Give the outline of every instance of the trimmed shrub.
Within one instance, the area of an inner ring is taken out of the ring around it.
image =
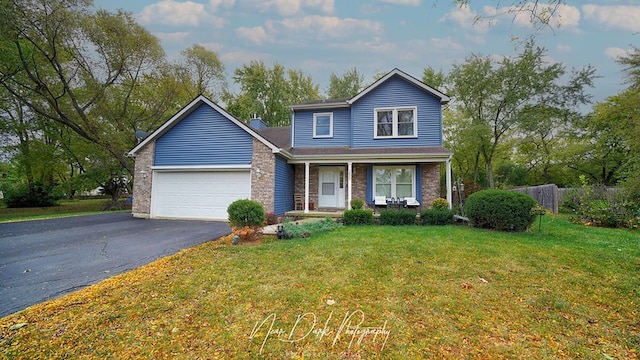
[[[364,201],[361,199],[352,199],[350,203],[352,209],[357,210],[358,210],[362,209],[364,205]]]
[[[245,199],[241,199],[235,201],[229,205],[227,210],[229,217],[230,226],[240,228],[247,227],[253,227],[262,226],[265,221],[265,212],[262,204],[254,200]]]
[[[268,213],[264,216],[266,217],[265,221],[267,225],[273,225],[278,223],[279,222],[279,218],[278,217],[275,213],[271,212],[272,213]]]
[[[408,225],[416,225],[416,213],[412,211],[406,210],[402,210],[386,209],[381,211],[379,219],[381,225],[389,225],[393,226]]]
[[[447,208],[445,209],[433,208],[435,209],[425,209],[421,214],[422,225],[446,225],[454,223],[454,211]]]
[[[357,210],[348,210],[344,211],[343,216],[343,221],[344,225],[371,225],[373,222],[373,210],[355,209]]]
[[[449,203],[446,199],[439,197],[435,199],[434,200],[432,204],[432,209],[447,210],[449,210]]]
[[[320,221],[314,222],[308,222],[300,224],[292,222],[287,222],[283,224],[284,228],[284,239],[299,238],[305,238],[316,234],[333,230],[343,226],[330,218],[327,218]]]
[[[469,218],[471,225],[481,228],[486,228],[504,231],[524,231],[532,224],[536,216],[531,214],[531,209],[538,204],[534,199],[523,193],[505,190],[482,190],[469,196],[465,206],[465,213]]]
[[[7,207],[12,208],[48,207],[56,206],[58,198],[53,192],[53,189],[44,185],[39,183],[36,183],[31,186],[24,184],[14,186],[4,191],[4,200]]]

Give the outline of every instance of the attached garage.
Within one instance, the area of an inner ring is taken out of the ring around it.
[[[188,171],[154,170],[152,185],[151,218],[158,218],[196,219],[215,220],[224,220],[228,219],[227,208],[233,201],[244,198],[251,198],[251,178],[249,170],[207,171]]]

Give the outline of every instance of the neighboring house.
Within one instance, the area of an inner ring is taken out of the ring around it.
[[[371,208],[375,197],[414,198],[423,205],[429,205],[440,193],[440,163],[446,163],[447,197],[451,203],[450,151],[442,147],[442,105],[450,101],[448,96],[395,68],[351,99],[312,102],[291,106],[291,127],[268,127],[259,120],[253,120],[249,127],[203,96],[199,96],[128,153],[135,158],[133,214],[138,217],[208,219],[227,219],[226,207],[236,199],[249,198],[262,202],[266,211],[280,215],[295,208],[294,197],[301,199],[300,210],[325,209],[332,210],[348,208],[352,199],[363,199]]]

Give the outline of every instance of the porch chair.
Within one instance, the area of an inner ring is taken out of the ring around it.
[[[421,205],[419,201],[418,201],[413,197],[407,197],[403,199],[406,201],[405,207],[408,208],[419,209],[420,205]]]
[[[294,196],[294,209],[297,210],[304,210],[304,197],[303,195],[299,193],[295,193]]]
[[[387,200],[385,196],[375,196],[374,199],[374,214],[377,207],[382,207],[386,208],[387,206]]]

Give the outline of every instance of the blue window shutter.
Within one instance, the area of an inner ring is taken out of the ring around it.
[[[367,165],[366,182],[366,203],[368,204],[372,204],[374,203],[373,194],[373,170],[372,172],[373,165]]]
[[[422,179],[421,166],[420,164],[416,164],[416,177],[415,175],[416,181],[416,185],[415,183],[416,189],[415,193],[416,195],[416,200],[422,203],[422,196],[421,191],[422,185],[421,187]]]

